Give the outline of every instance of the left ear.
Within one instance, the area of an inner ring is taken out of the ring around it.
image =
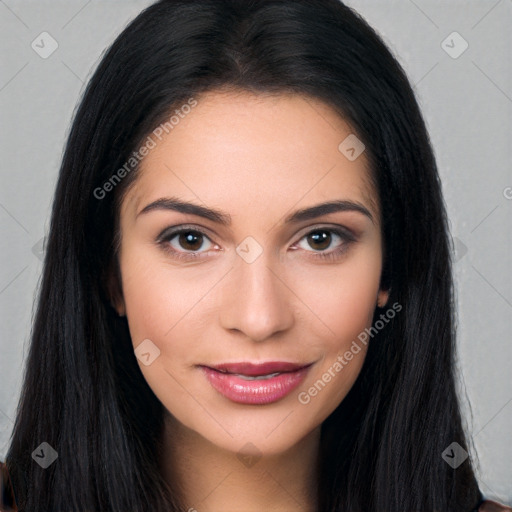
[[[377,297],[377,307],[382,308],[387,304],[389,297],[390,290],[388,289],[389,290],[380,289],[378,294]]]

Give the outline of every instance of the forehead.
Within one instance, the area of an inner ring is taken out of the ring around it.
[[[122,211],[139,212],[146,203],[165,196],[178,196],[231,210],[254,215],[258,218],[266,207],[278,213],[296,205],[306,205],[319,200],[350,199],[365,203],[376,219],[379,219],[378,198],[371,182],[368,161],[364,152],[352,162],[339,149],[340,143],[353,134],[351,127],[335,111],[320,101],[301,95],[257,95],[246,92],[223,92],[215,91],[197,98],[197,105],[173,116],[173,124],[150,135],[155,145],[142,160],[137,178],[123,202]],[[281,208],[269,208],[276,205]]]

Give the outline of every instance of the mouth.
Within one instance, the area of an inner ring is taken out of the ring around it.
[[[303,381],[313,363],[268,362],[255,364],[247,362],[239,363],[225,363],[213,366],[199,365],[206,378],[214,389],[233,402],[252,405],[263,405],[279,401],[285,397]]]

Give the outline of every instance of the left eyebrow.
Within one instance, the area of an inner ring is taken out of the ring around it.
[[[373,217],[369,210],[362,204],[348,200],[340,200],[336,201],[332,201],[323,203],[310,207],[299,210],[285,218],[285,224],[296,223],[313,219],[325,215],[338,212],[351,211],[359,212],[367,217],[374,223]]]

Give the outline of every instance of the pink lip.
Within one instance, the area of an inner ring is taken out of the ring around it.
[[[311,364],[301,364],[282,362],[271,362],[256,364],[243,362],[239,363],[229,363],[219,364],[214,367],[200,366],[211,385],[215,389],[227,398],[237,403],[259,405],[273,403],[285,397],[303,381]],[[272,374],[277,373],[279,375],[259,380],[246,380],[243,376],[253,377]]]

